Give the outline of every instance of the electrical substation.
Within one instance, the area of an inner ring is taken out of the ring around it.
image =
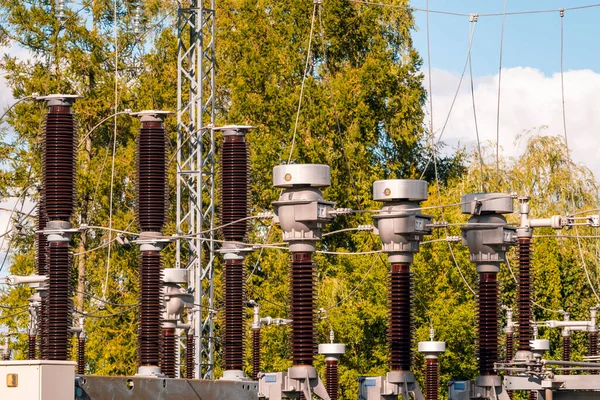
[[[317,342],[316,276],[318,267],[316,255],[324,233],[337,218],[358,210],[339,208],[323,194],[332,183],[330,166],[321,164],[283,163],[272,168],[272,184],[280,196],[272,199],[272,211],[252,214],[250,149],[253,144],[246,135],[256,127],[245,125],[215,126],[214,46],[215,2],[196,0],[180,12],[180,29],[193,32],[179,37],[178,110],[144,110],[129,113],[140,120],[136,159],[136,223],[140,233],[132,243],[139,247],[138,288],[137,374],[130,376],[98,376],[86,374],[86,340],[85,317],[73,320],[73,265],[69,241],[87,228],[72,224],[76,199],[77,114],[73,110],[78,94],[49,94],[36,99],[47,106],[44,123],[42,196],[37,206],[36,247],[36,275],[3,277],[10,287],[29,286],[34,292],[29,301],[28,360],[12,360],[9,336],[0,345],[0,400],[217,399],[254,400],[311,399],[338,400],[339,366],[344,364],[346,344],[337,342],[333,328],[328,341]],[[356,382],[359,400],[438,400],[440,385],[447,386],[450,400],[488,399],[493,400],[512,399],[515,391],[528,392],[529,399],[560,400],[600,399],[597,308],[590,309],[588,321],[571,320],[567,312],[562,320],[534,321],[532,315],[534,231],[543,228],[557,231],[579,225],[600,228],[600,216],[548,215],[542,218],[530,218],[530,193],[464,193],[459,204],[443,207],[460,207],[464,218],[460,238],[478,275],[476,320],[478,376],[473,380],[440,381],[440,358],[450,347],[431,332],[429,341],[414,342],[413,260],[424,239],[448,225],[434,220],[422,203],[428,199],[431,187],[424,179],[372,179],[372,200],[380,204],[379,210],[368,210],[388,264],[388,370],[380,376],[360,376]],[[246,256],[257,248],[247,240],[252,218],[265,220],[279,226],[289,259],[289,320],[263,315],[259,302],[246,294]],[[292,367],[278,371],[261,371],[261,328],[271,325],[291,328],[289,345]],[[177,118],[176,178],[176,235],[164,235],[169,210],[168,139],[164,119]],[[504,309],[499,302],[500,267],[513,247],[518,254],[516,311]],[[215,259],[222,267],[222,361],[224,373],[215,380]],[[561,330],[562,360],[547,359],[551,342],[537,337],[538,328]],[[571,361],[571,332],[587,332],[589,355],[582,361]],[[175,268],[163,268],[163,248],[174,242]],[[424,386],[416,378],[415,350],[424,356]],[[320,375],[314,361],[318,354],[325,359],[325,374]],[[244,373],[244,355],[251,354],[252,375]],[[516,213],[520,218],[517,224],[507,222],[506,215]],[[250,307],[253,320],[246,318]]]

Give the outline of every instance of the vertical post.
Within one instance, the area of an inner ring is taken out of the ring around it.
[[[320,344],[318,348],[319,354],[325,355],[326,369],[326,377],[325,382],[328,395],[329,393],[330,400],[338,400],[339,380],[339,374],[338,367],[339,359],[345,352],[345,344],[334,343],[334,333],[332,329],[330,332],[330,343]]]
[[[562,361],[570,361],[571,357],[571,331],[569,327],[564,327],[561,332],[562,342]],[[565,312],[564,317],[565,322],[570,320],[570,314]],[[566,370],[562,372],[565,375],[570,375],[570,370]]]
[[[56,94],[37,98],[46,102],[48,106],[44,128],[44,146],[43,157],[44,209],[47,220],[44,231],[48,245],[47,250],[47,267],[48,285],[46,305],[47,305],[47,323],[44,328],[44,357],[50,360],[69,360],[71,319],[71,279],[72,261],[69,251],[69,244],[73,231],[70,221],[75,203],[75,187],[76,151],[75,124],[72,112],[72,104],[81,96]]]
[[[419,250],[420,242],[425,234],[431,233],[430,224],[432,217],[418,213],[420,202],[428,199],[428,183],[421,180],[377,180],[373,185],[373,200],[383,202],[380,212],[372,217],[382,242],[383,251],[387,253],[390,266],[388,285],[388,296],[389,318],[387,330],[390,371],[386,377],[387,384],[393,385],[392,393],[407,397],[409,391],[421,393],[412,370],[413,292],[413,281],[410,267],[415,255]]]
[[[439,397],[439,363],[438,361],[439,355],[445,352],[446,346],[445,342],[433,341],[433,329],[431,329],[431,341],[419,342],[418,347],[419,352],[424,353],[426,364],[425,378],[426,386],[425,391],[426,395],[425,396],[426,400],[437,400]]]
[[[196,336],[195,378],[213,378],[214,334],[214,261],[215,257],[214,238],[215,214],[215,139],[213,130],[215,113],[215,0],[190,0],[187,5],[182,2],[178,12],[177,104],[177,185],[176,228],[178,234],[186,237],[176,240],[176,268],[186,268],[190,273],[190,287],[194,290],[196,307],[194,320]]]
[[[253,312],[252,335],[252,362],[253,366],[252,371],[252,380],[257,381],[260,370],[261,358],[261,330],[260,311],[260,307],[256,301],[252,300],[248,303],[253,306]]]
[[[495,193],[479,193],[462,196],[462,213],[471,215],[467,225],[462,227],[463,235],[463,243],[467,245],[469,249],[471,262],[475,264],[479,275],[478,296],[478,327],[479,373],[476,384],[481,396],[493,398],[503,391],[500,378],[495,372],[494,365],[498,360],[498,313],[499,309],[498,298],[498,281],[497,276],[500,269],[500,263],[505,261],[505,254],[510,246],[516,244],[516,229],[508,226],[506,219],[502,214],[513,213],[513,203],[510,195]]]

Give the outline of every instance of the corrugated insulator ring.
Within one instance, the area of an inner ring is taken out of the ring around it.
[[[48,220],[69,220],[73,212],[75,196],[75,158],[77,146],[75,135],[75,123],[70,107],[58,106],[52,106],[47,114],[44,126],[43,151],[43,169],[44,173],[43,180],[44,187],[45,209]]]
[[[243,136],[233,136],[225,136],[221,153],[221,205],[220,209],[221,225],[228,225],[222,228],[223,237],[227,240],[238,241],[242,241],[247,237],[248,227],[248,220],[240,221],[248,216],[249,204],[249,154],[248,145]]]
[[[165,224],[167,203],[166,150],[166,137],[163,125],[159,122],[150,122],[144,121],[140,130],[137,145],[137,216],[140,229],[147,232],[160,232]]]
[[[253,349],[253,356],[252,363],[253,367],[252,372],[252,380],[257,381],[258,379],[258,373],[260,372],[261,356],[261,333],[260,329],[252,329],[253,337],[252,335]]]
[[[331,400],[337,400],[338,398],[339,379],[338,372],[338,361],[326,361],[326,388]]]
[[[292,321],[292,356],[294,365],[313,365],[313,358],[316,349],[316,345],[314,331],[314,303],[315,291],[314,287],[315,269],[311,253],[293,253],[290,290],[290,298]]]
[[[195,361],[195,340],[194,335],[188,334],[186,342],[186,379],[194,379]]]
[[[439,385],[439,365],[436,359],[426,359],[426,378],[425,376],[426,383],[426,400],[437,400],[439,395],[438,387]]]
[[[161,256],[159,252],[155,251],[142,251],[139,266],[139,285],[140,289],[139,310],[140,310],[138,340],[138,353],[139,365],[144,366],[158,366],[160,361],[161,331],[161,315],[162,311],[161,290]]]
[[[84,375],[85,373],[86,360],[85,355],[85,351],[86,339],[84,338],[79,338],[78,341],[77,365],[77,373],[80,375]]]
[[[497,274],[493,273],[481,273],[479,282],[478,311],[478,338],[479,360],[480,375],[494,375],[494,365],[498,360],[498,299],[497,301],[498,289]]]
[[[70,260],[68,242],[51,242],[49,246],[49,278],[47,296],[48,296],[47,307],[47,345],[47,352],[46,357],[50,360],[68,360],[70,346],[72,305],[71,299]]]
[[[175,378],[176,370],[176,340],[175,329],[163,329],[162,340],[161,367],[161,372],[165,375],[170,378]]]
[[[411,369],[412,359],[412,277],[409,264],[392,264],[391,269],[388,293],[389,313],[388,342],[390,354],[390,364],[392,371],[397,371],[402,370],[407,371]]]
[[[243,370],[244,345],[245,341],[244,316],[244,288],[245,284],[244,275],[244,265],[242,261],[233,259],[226,261],[224,274],[225,282],[224,288],[225,300],[225,331],[224,352],[225,366],[226,370]]]
[[[518,302],[518,314],[519,328],[518,332],[519,344],[518,349],[522,351],[531,351],[530,340],[533,340],[533,330],[530,322],[532,313],[531,296],[531,240],[528,238],[521,238],[519,241],[518,251],[519,263],[519,279]]]

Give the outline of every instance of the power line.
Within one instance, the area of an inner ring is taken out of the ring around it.
[[[503,47],[504,34],[507,3],[507,0],[504,0],[504,9],[502,17],[500,44],[499,60],[498,81],[497,107],[496,126],[496,173],[499,180],[499,153],[500,121],[501,90],[502,69]]]
[[[296,140],[296,136],[298,124],[302,103],[305,84],[306,78],[308,74],[309,64],[311,52],[311,47],[313,38],[314,26],[317,8],[319,5],[319,3],[315,1],[314,3],[308,45],[305,66],[301,84],[300,94],[299,99],[293,132],[291,145],[287,163],[290,163],[295,145]]]
[[[467,55],[465,61],[458,85],[449,109],[443,126],[437,140],[434,141],[435,134],[433,131],[433,118],[431,118],[430,134],[431,138],[432,154],[428,160],[422,172],[420,179],[422,180],[432,160],[434,161],[434,167],[436,162],[435,148],[440,142],[444,133],[450,118],[460,91],[469,61],[471,57],[471,52],[475,29],[476,24],[473,24],[471,29],[469,42],[468,45]],[[432,96],[431,78],[431,68],[429,64],[429,76],[430,78],[429,85],[430,106],[433,111],[431,100]],[[432,111],[430,111],[431,115]]]
[[[476,136],[478,153],[479,157],[480,167],[480,177],[481,189],[482,193],[485,193],[484,176],[484,164],[481,147],[476,108],[475,94],[474,85],[472,63],[472,56],[470,52],[469,57],[469,69],[470,85],[472,105],[473,113],[474,125]],[[475,26],[478,20],[478,16],[473,14],[470,18],[471,24]],[[469,36],[471,41],[472,41],[471,33]],[[474,31],[474,28],[471,29]]]
[[[563,66],[564,62],[564,18],[565,12],[564,8],[559,10],[560,20],[560,68],[561,90],[561,102],[563,125],[563,130],[565,142],[565,146],[566,158],[571,182],[573,182],[573,176],[572,165],[568,142],[568,135],[566,119],[565,94],[564,83],[564,70]],[[587,266],[583,252],[581,241],[579,237],[579,230],[578,226],[575,226],[575,230],[577,242],[578,250],[587,281],[597,301],[600,302],[600,298],[592,281]],[[570,190],[572,207],[574,210],[576,205],[574,192]]]
[[[462,17],[468,17],[473,13],[466,13],[441,10],[435,10],[427,8],[421,8],[417,7],[391,4],[372,1],[354,0],[348,0],[348,1],[359,4],[364,5],[386,7],[399,9],[403,9],[409,11],[414,11]],[[482,13],[477,15],[484,17],[501,17],[519,15],[550,13],[559,12],[560,10],[571,11],[587,9],[600,7],[600,3],[595,3],[593,4],[555,9],[538,9],[497,13]]]

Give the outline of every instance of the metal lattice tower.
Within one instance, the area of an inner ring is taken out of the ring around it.
[[[213,378],[214,328],[213,316],[214,304],[214,252],[215,196],[215,140],[213,131],[215,112],[214,94],[215,90],[215,0],[189,0],[188,4],[181,4],[178,13],[178,81],[177,94],[178,98],[177,119],[177,234],[190,236],[177,241],[176,259],[177,267],[189,269],[190,285],[194,289],[196,306],[194,321],[196,336],[196,363],[194,377],[199,378]]]

